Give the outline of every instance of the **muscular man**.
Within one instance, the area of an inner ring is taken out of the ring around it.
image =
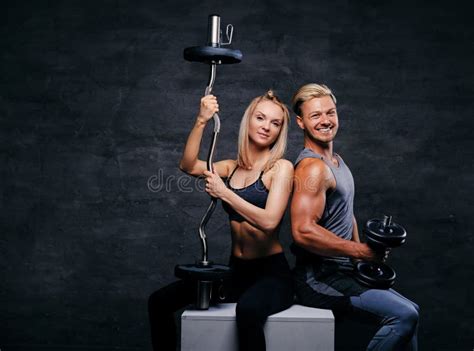
[[[336,99],[329,88],[324,85],[308,84],[301,87],[295,94],[292,100],[293,109],[297,116],[297,124],[304,132],[304,148],[295,162],[295,174],[294,193],[291,205],[292,235],[294,240],[292,251],[296,255],[295,286],[299,303],[312,307],[332,309],[337,317],[344,313],[351,313],[354,317],[368,319],[380,324],[380,328],[368,345],[367,350],[417,350],[418,306],[392,289],[384,290],[368,288],[358,283],[353,276],[353,266],[352,259],[375,260],[382,258],[366,244],[360,242],[355,218],[353,213],[354,183],[350,170],[339,155],[333,152],[333,141],[337,133],[339,125],[336,107]]]

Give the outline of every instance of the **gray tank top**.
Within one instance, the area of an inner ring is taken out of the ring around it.
[[[326,194],[326,202],[324,212],[318,224],[335,234],[341,238],[348,240],[352,240],[353,224],[353,206],[355,189],[352,174],[347,166],[339,155],[334,154],[338,161],[339,166],[335,166],[332,162],[327,160],[321,155],[316,153],[310,149],[304,148],[295,161],[295,169],[301,160],[308,158],[318,158],[324,161],[332,172],[336,181],[336,187],[330,192]],[[316,256],[320,259],[335,261],[342,263],[350,263],[349,257],[328,257]],[[317,256],[311,253],[306,252],[306,254]],[[304,250],[301,247],[296,251]]]

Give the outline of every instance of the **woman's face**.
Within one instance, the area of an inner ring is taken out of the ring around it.
[[[276,141],[284,123],[284,114],[282,108],[278,105],[271,101],[265,100],[258,103],[253,113],[250,117],[249,124],[249,137],[250,141],[261,147],[269,147]]]

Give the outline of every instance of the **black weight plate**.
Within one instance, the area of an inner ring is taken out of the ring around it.
[[[241,62],[242,58],[242,54],[240,50],[238,50],[227,48],[207,46],[197,46],[193,47],[185,48],[183,55],[186,60],[195,62],[199,62],[208,63],[214,62],[218,64],[233,64]]]
[[[364,229],[365,236],[376,238],[376,240],[383,242],[387,240],[394,244],[396,247],[402,244],[406,237],[406,230],[401,226],[395,223],[392,223],[388,226],[383,227],[383,220],[377,219],[368,220]]]
[[[384,227],[383,224],[383,220],[379,219],[372,219],[367,221],[365,229],[368,232],[372,233],[373,235],[380,236],[402,237],[406,237],[406,230],[400,225],[393,222],[389,225]]]
[[[369,245],[370,246],[376,250],[382,251],[386,248],[392,248],[400,246],[404,243],[405,243],[406,239],[405,238],[399,239],[401,238],[396,238],[386,237],[381,240],[380,238],[373,236],[367,235],[367,232],[366,234],[366,240]]]
[[[175,266],[175,276],[182,279],[189,279],[207,281],[213,281],[230,277],[231,273],[231,269],[229,266],[218,264],[211,264],[207,266],[199,266],[195,264],[184,264]]]
[[[382,263],[368,262],[363,261],[357,263],[356,268],[355,276],[359,282],[370,287],[383,289],[387,289],[393,286],[396,277],[396,273],[392,268],[387,265]]]

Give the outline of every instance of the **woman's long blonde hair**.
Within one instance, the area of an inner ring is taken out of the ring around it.
[[[248,133],[250,118],[254,112],[257,105],[263,101],[270,101],[279,106],[282,110],[284,115],[280,132],[276,140],[270,147],[270,156],[267,162],[263,167],[263,171],[266,171],[272,167],[275,163],[277,161],[282,158],[286,149],[289,120],[289,111],[285,104],[274,94],[272,90],[268,90],[267,93],[261,96],[254,98],[246,109],[241,121],[238,140],[238,151],[237,162],[238,166],[247,169],[252,166],[249,155],[249,140]]]

